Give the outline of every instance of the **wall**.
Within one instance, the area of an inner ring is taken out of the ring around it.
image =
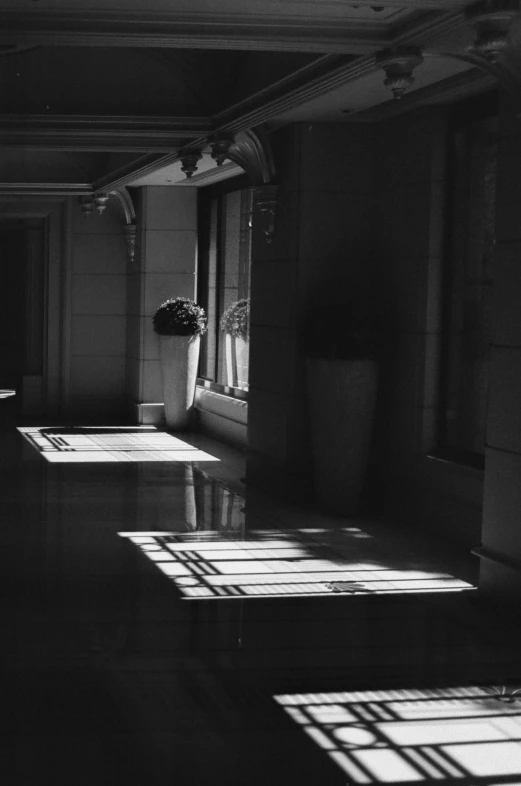
[[[380,317],[383,333],[380,388],[367,493],[367,505],[457,542],[467,550],[480,542],[483,472],[430,458],[435,444],[440,333],[441,273],[443,252],[447,114],[443,108],[425,108],[378,125],[302,124],[284,128],[271,136],[280,185],[274,242],[267,245],[262,233],[262,219],[254,214],[249,412],[248,483],[302,502],[311,496],[311,458],[303,357],[299,342],[300,325],[306,312],[315,305],[341,303],[356,293],[369,312]]]
[[[406,114],[379,127],[375,150],[374,250],[379,260],[382,288],[382,323],[385,327],[375,451],[379,464],[373,467],[373,493],[380,495],[380,506],[412,523],[470,548],[480,543],[483,472],[429,457],[436,445],[436,423],[441,327],[441,297],[446,181],[447,108],[432,107]]]
[[[145,187],[139,189],[137,196],[137,246],[134,261],[129,269],[127,299],[127,335],[126,346],[127,368],[126,386],[127,410],[138,423],[160,422],[162,415],[162,392],[158,337],[153,331],[152,318],[159,305],[167,299],[180,296],[194,299],[196,287],[197,215],[197,195],[195,187]]]
[[[270,139],[274,152],[280,189],[277,208],[275,237],[271,245],[265,242],[261,217],[254,211],[252,254],[252,290],[250,358],[248,483],[300,501],[310,494],[310,452],[303,356],[299,348],[299,335],[304,314],[313,306],[334,301],[341,303],[349,298],[355,286],[359,292],[369,292],[377,283],[377,273],[371,247],[372,152],[371,129],[337,124],[297,124],[272,134]]]
[[[516,109],[506,96],[502,96],[500,116],[500,136],[496,227],[496,250],[494,262],[492,321],[492,344],[490,352],[490,374],[483,521],[483,546],[480,581],[483,592],[490,595],[498,595],[503,599],[521,597],[521,548],[520,525],[521,495],[521,227],[519,219],[521,208],[521,183],[519,179],[519,168],[521,164],[521,125]]]
[[[65,307],[70,330],[70,369],[67,414],[72,417],[114,420],[114,416],[122,416],[125,380],[127,249],[123,234],[123,218],[118,205],[110,201],[106,210],[101,216],[96,213],[88,218],[83,215],[78,199],[71,199],[70,209],[71,217],[70,276],[67,280],[70,289],[66,294]]]

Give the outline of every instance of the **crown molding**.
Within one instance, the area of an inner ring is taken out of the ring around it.
[[[341,16],[301,14],[297,17],[281,14],[215,14],[129,13],[93,11],[39,10],[36,14],[23,11],[0,11],[0,45],[90,46],[172,48],[233,49],[271,51],[368,53],[388,44],[392,35],[392,21],[366,21],[345,15]],[[411,25],[421,21],[422,16],[437,13],[423,4],[411,6]],[[442,1],[433,8],[450,6]]]
[[[210,118],[184,117],[153,117],[58,115],[0,115],[0,142],[4,145],[31,147],[37,149],[58,148],[62,150],[72,149],[87,151],[147,152],[156,151],[169,152],[179,147],[181,140],[208,135],[213,130]]]
[[[87,195],[92,192],[92,188],[91,184],[83,183],[14,183],[0,182],[0,195],[15,196],[58,196]]]
[[[132,182],[155,172],[173,163],[178,160],[178,152],[163,155],[153,154],[142,156],[137,160],[106,175],[96,181],[92,184],[91,191],[96,191],[108,192],[117,190],[127,185]]]

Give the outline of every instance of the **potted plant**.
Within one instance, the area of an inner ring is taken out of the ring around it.
[[[354,304],[332,305],[314,309],[306,318],[303,333],[307,387],[313,457],[315,495],[321,510],[336,515],[353,515],[358,511],[368,463],[378,384],[377,335],[370,319]]]
[[[153,327],[159,338],[160,359],[163,388],[166,426],[171,429],[182,430],[189,428],[194,399],[200,347],[200,337],[206,330],[207,322],[204,310],[192,300],[182,297],[166,300],[157,310],[153,318]]]
[[[248,390],[250,303],[249,298],[234,301],[223,314],[220,321],[221,331],[225,333],[226,376],[228,385]]]

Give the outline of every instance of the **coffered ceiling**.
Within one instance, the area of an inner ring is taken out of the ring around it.
[[[374,121],[400,110],[383,84],[385,76],[375,57],[379,51],[398,46],[421,46],[424,57],[408,93],[399,103],[401,111],[418,104],[491,88],[495,75],[477,70],[473,62],[452,55],[465,55],[476,36],[465,18],[465,9],[473,4],[463,0],[349,0],[148,0],[101,0],[0,0],[0,191],[23,193],[53,190],[81,194],[126,184],[185,182],[178,159],[181,150],[196,149],[203,153],[199,174],[190,183],[208,182],[208,171],[217,167],[209,155],[208,139],[216,132],[236,133],[251,128],[270,129],[292,121],[349,122]],[[228,176],[238,169],[229,164],[209,176]]]

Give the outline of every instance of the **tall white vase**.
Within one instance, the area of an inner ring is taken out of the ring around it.
[[[200,336],[169,336],[159,335],[160,359],[163,389],[166,425],[168,429],[177,430],[185,430],[189,428],[193,409],[200,347]]]
[[[358,511],[368,463],[377,392],[378,368],[376,362],[370,359],[358,360],[332,360],[317,358],[307,358],[307,382],[313,452],[315,496],[320,509],[327,513],[342,516],[353,515]]]
[[[228,386],[237,387],[247,390],[248,386],[249,352],[249,342],[239,337],[234,337],[230,334],[226,332],[225,337],[226,380]]]

